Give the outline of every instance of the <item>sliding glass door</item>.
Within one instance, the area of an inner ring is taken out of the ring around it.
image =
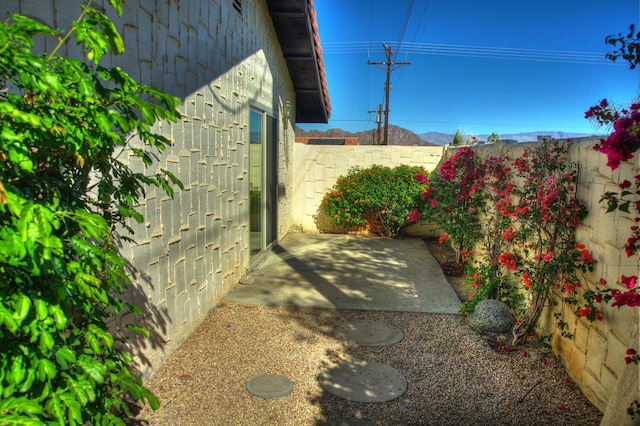
[[[250,128],[249,181],[250,192],[249,196],[250,204],[250,250],[251,258],[264,251],[277,240],[277,122],[275,118],[256,108],[252,108],[250,114]]]

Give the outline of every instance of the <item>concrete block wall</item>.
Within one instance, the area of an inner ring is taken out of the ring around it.
[[[321,202],[324,196],[332,187],[340,176],[344,175],[353,167],[367,168],[373,165],[379,165],[392,167],[403,164],[411,166],[421,166],[430,171],[434,170],[441,160],[444,148],[431,146],[420,147],[356,145],[343,146],[311,145],[296,143],[294,147],[294,169],[293,173],[296,177],[294,185],[292,198],[295,208],[293,212],[292,223],[293,229],[306,232],[318,232],[317,219]]]
[[[630,347],[640,351],[640,309],[627,307],[611,308],[602,304],[603,320],[591,323],[581,317],[572,314],[574,307],[561,306],[547,309],[542,319],[543,328],[554,333],[552,344],[554,351],[564,362],[569,374],[582,391],[606,415],[603,424],[632,424],[630,418],[624,413],[633,399],[640,400],[637,367],[625,365],[625,350]],[[623,164],[614,172],[606,166],[606,156],[595,151],[592,146],[599,142],[598,138],[574,139],[569,160],[578,166],[578,197],[587,205],[589,213],[582,225],[577,229],[577,240],[590,250],[597,262],[594,271],[585,275],[583,282],[585,289],[594,289],[600,278],[604,278],[610,287],[625,290],[627,288],[618,283],[621,275],[638,275],[640,270],[640,256],[626,257],[624,246],[630,234],[631,219],[628,215],[618,212],[606,213],[606,206],[600,202],[601,196],[607,191],[619,192],[618,184],[624,180],[634,181],[634,176],[640,173],[640,160],[637,155],[632,161]],[[489,156],[506,156],[511,159],[517,158],[529,144],[509,144],[499,143],[476,148],[476,152],[485,158]],[[574,334],[574,339],[564,339],[555,327],[553,313],[564,308],[565,319],[569,324],[568,331]]]
[[[226,293],[235,286],[249,264],[249,106],[257,107],[279,119],[279,111],[286,100],[294,101],[296,95],[264,0],[242,1],[242,14],[233,7],[233,0],[132,0],[124,2],[124,14],[119,18],[105,2],[101,2],[123,37],[126,50],[124,55],[105,59],[104,65],[120,66],[138,81],[155,86],[181,99],[182,118],[175,124],[159,123],[154,130],[170,138],[174,144],[163,153],[152,171],[162,168],[170,170],[184,183],[184,191],[177,188],[173,200],[161,191],[151,187],[138,206],[146,221],[140,225],[133,223],[135,243],[123,245],[122,252],[130,260],[135,282],[128,296],[146,312],[142,323],[150,329],[152,338],[131,349],[136,353],[142,374],[146,377],[176,348],[189,336]],[[70,28],[70,22],[81,14],[80,0],[55,0],[27,1],[9,0],[0,3],[0,13],[4,20],[7,12],[24,13],[59,28]],[[284,194],[292,192],[291,162],[294,136],[292,126],[279,129],[279,186]],[[291,220],[291,202],[282,196],[278,207],[280,236],[289,230]],[[83,54],[73,43],[66,53],[75,56]],[[124,325],[130,318],[118,318],[116,326]],[[143,172],[143,166],[132,161],[130,166]],[[49,40],[44,47],[50,50],[53,46]]]

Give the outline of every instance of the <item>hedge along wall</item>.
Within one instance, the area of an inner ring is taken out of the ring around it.
[[[565,316],[574,339],[564,339],[556,328],[553,313],[562,308],[546,309],[541,318],[543,328],[554,333],[552,341],[553,351],[563,360],[570,376],[583,392],[605,415],[606,420],[614,413],[621,414],[620,420],[630,422],[625,410],[634,399],[640,400],[637,365],[625,365],[625,350],[630,347],[640,351],[640,308],[611,308],[602,304],[603,320],[591,323],[584,318],[569,314]],[[599,200],[606,191],[619,191],[618,184],[624,180],[634,181],[634,176],[640,173],[640,161],[637,155],[632,161],[623,164],[615,172],[606,166],[607,157],[592,148],[599,141],[598,137],[572,140],[573,146],[570,152],[570,163],[578,168],[578,196],[587,206],[589,213],[582,225],[578,227],[576,237],[578,242],[586,245],[597,262],[593,271],[585,276],[584,288],[593,289],[602,277],[609,285],[624,291],[627,288],[619,284],[620,275],[638,275],[640,267],[640,256],[627,257],[623,248],[630,234],[631,217],[619,212],[606,213],[606,206]],[[510,160],[518,158],[529,144],[498,143],[476,147],[475,152],[483,158],[507,156]],[[567,307],[564,313],[576,311],[576,307]],[[444,156],[451,156],[451,149]]]
[[[327,219],[322,215],[319,208],[324,196],[333,186],[339,177],[346,174],[353,167],[367,168],[373,165],[393,167],[400,165],[421,166],[430,171],[434,170],[442,159],[444,147],[440,146],[418,146],[362,145],[336,146],[324,145],[310,145],[299,143],[294,143],[294,175],[292,229],[307,232],[332,232]],[[419,230],[417,226],[411,225],[415,233],[429,232]]]

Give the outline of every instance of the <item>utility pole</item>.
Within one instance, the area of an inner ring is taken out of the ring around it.
[[[388,133],[389,111],[390,80],[391,72],[397,68],[392,68],[392,66],[397,65],[399,66],[404,65],[409,65],[411,62],[392,62],[392,50],[390,46],[383,42],[382,45],[386,52],[387,57],[386,62],[374,62],[368,61],[368,65],[374,65],[378,66],[385,65],[386,67],[385,99],[385,108],[384,137],[384,145],[388,145]]]
[[[367,111],[370,113],[376,112],[377,133],[377,139],[375,140],[375,144],[380,145],[381,143],[381,124],[382,108],[382,104],[379,104],[378,109],[377,111]]]

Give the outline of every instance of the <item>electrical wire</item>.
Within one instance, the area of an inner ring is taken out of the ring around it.
[[[396,51],[393,59],[392,62],[395,62],[397,58],[398,54],[401,49],[408,23],[410,19],[414,3],[414,0],[411,0],[411,1],[408,8],[400,35],[399,40],[396,47]]]
[[[494,59],[535,61],[611,65],[625,65],[620,62],[613,62],[605,58],[604,53],[594,52],[564,51],[500,47],[422,43],[404,43],[403,50],[406,54],[425,55],[431,55],[484,58]],[[374,53],[377,49],[376,43],[360,42],[328,42],[323,44],[324,54],[356,54],[366,52],[374,45]]]

